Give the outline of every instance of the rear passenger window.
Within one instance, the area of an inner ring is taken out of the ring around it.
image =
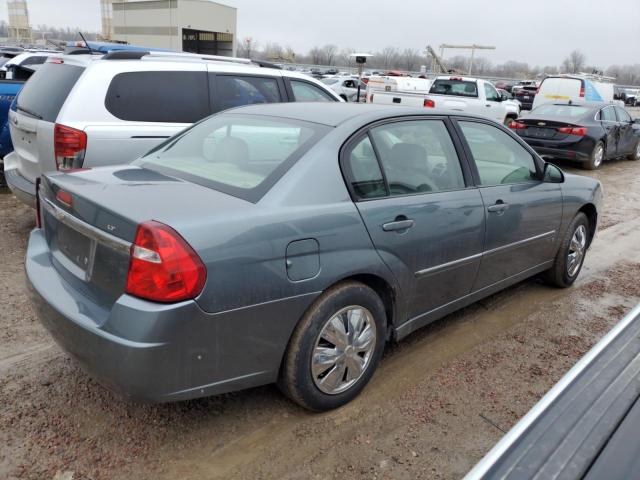
[[[295,101],[300,102],[326,102],[337,101],[332,97],[329,94],[313,84],[303,81],[291,80],[290,82]]]
[[[616,122],[617,120],[613,107],[607,107],[600,111],[600,119],[604,121]]]
[[[116,75],[111,82],[106,97],[105,104],[108,111],[117,118],[127,121],[177,123],[193,123],[202,119],[210,114],[207,72],[163,71],[148,71],[146,72],[129,72]]]
[[[481,123],[460,121],[459,123],[470,149],[480,177],[481,185],[486,186],[521,183],[538,182],[537,173],[534,158],[528,151],[506,133],[493,126]]]
[[[263,77],[217,75],[216,80],[215,96],[214,103],[216,112],[235,107],[252,104],[282,102],[277,80],[275,78]]]
[[[403,195],[460,189],[466,187],[459,160],[450,136],[443,122],[439,120],[418,120],[397,122],[373,128],[371,134],[381,161],[391,195]]]
[[[381,171],[372,145],[368,136],[366,136],[347,151],[347,159],[346,166],[348,170],[347,175],[351,182],[352,189],[359,198],[364,199],[383,197],[387,194],[385,185]]]

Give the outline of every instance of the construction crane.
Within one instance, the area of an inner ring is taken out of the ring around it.
[[[24,43],[22,42],[33,43],[32,32],[30,25],[28,9],[26,0],[7,0],[8,16],[9,21],[8,26],[8,35],[11,40],[17,43]]]
[[[462,72],[452,68],[448,68],[438,54],[434,50],[431,46],[426,46],[426,53],[431,56],[432,60],[431,67],[431,71],[436,73],[462,74]]]
[[[474,59],[476,50],[494,50],[497,48],[494,46],[483,46],[474,44],[472,45],[455,45],[442,44],[440,47],[440,57],[443,58],[445,49],[464,49],[471,50],[471,56],[469,66],[468,74],[471,75],[473,68]]]

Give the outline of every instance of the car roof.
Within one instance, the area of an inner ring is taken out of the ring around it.
[[[258,115],[278,117],[321,124],[334,127],[360,116],[364,123],[390,117],[418,115],[440,116],[445,115],[465,116],[474,117],[460,112],[435,109],[422,109],[415,107],[405,107],[357,103],[335,102],[291,102],[287,103],[256,104],[232,109],[222,113]]]

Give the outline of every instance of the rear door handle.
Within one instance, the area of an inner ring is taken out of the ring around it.
[[[414,226],[414,220],[407,218],[403,216],[399,216],[392,222],[386,223],[382,225],[383,230],[388,232],[391,231],[397,231],[406,230]]]
[[[509,205],[499,200],[495,204],[488,207],[487,206],[487,211],[493,213],[499,213],[503,212],[509,208]]]

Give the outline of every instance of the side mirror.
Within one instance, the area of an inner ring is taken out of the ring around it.
[[[544,166],[543,175],[543,181],[549,183],[563,183],[565,179],[563,171],[558,167],[552,163],[546,162]]]

